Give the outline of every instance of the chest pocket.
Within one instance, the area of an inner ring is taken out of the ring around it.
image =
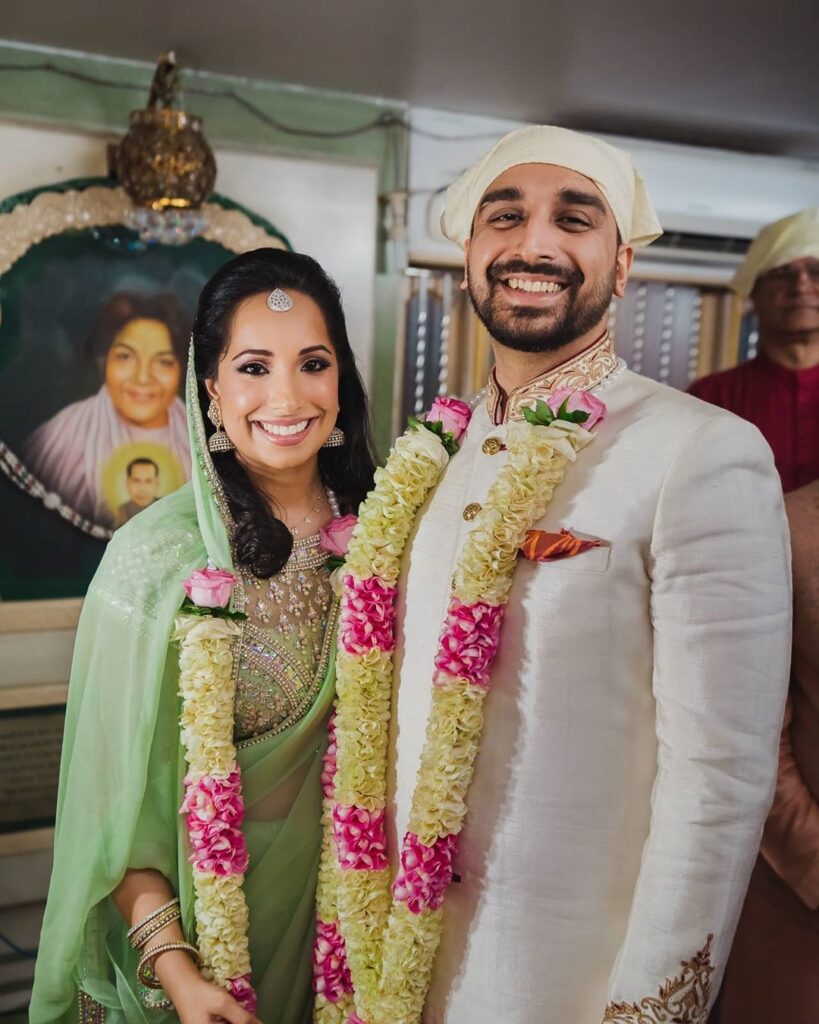
[[[563,602],[580,603],[585,606],[596,601],[602,576],[609,571],[611,559],[611,546],[599,546],[572,557],[552,561],[540,562],[520,558],[516,569],[511,600],[529,600],[550,605],[552,610],[556,611],[563,606]]]

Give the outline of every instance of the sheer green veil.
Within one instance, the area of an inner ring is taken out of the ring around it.
[[[73,657],[62,754],[53,871],[39,949],[30,1014],[31,1024],[74,1019],[78,988],[106,1007],[132,1006],[135,1020],[142,1016],[133,993],[133,971],[127,981],[111,968],[110,936],[116,912],[107,898],[129,867],[157,867],[179,892],[186,931],[193,919],[190,873],[179,838],[182,822],[178,813],[184,764],[179,742],[176,650],[169,638],[183,596],[182,581],[209,561],[220,568],[233,569],[226,504],[207,449],[191,346],[186,385],[192,464],[192,482],[146,509],[114,534],[84,601]],[[131,956],[126,943],[117,960]]]

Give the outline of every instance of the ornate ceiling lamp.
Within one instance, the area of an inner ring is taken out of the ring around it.
[[[114,162],[116,176],[136,206],[129,221],[143,241],[167,244],[183,244],[191,240],[204,229],[206,222],[199,209],[212,191],[216,176],[216,166],[213,154],[203,133],[201,119],[189,114],[175,105],[179,90],[179,78],[175,56],[173,52],[161,57],[155,70],[146,109],[131,111],[128,131],[117,147]]]

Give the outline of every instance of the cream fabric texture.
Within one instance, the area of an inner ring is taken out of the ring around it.
[[[819,258],[819,207],[813,207],[765,226],[754,239],[743,262],[737,270],[731,285],[737,293],[746,297],[750,294],[758,277],[776,268],[806,257]]]
[[[517,129],[500,140],[490,152],[461,175],[448,189],[442,221],[443,234],[462,247],[471,234],[473,220],[481,197],[494,180],[512,166],[530,163],[552,164],[573,170],[590,179],[601,191],[613,213],[623,243],[635,246],[647,245],[663,233],[642,177],[628,153],[592,136],[553,126],[535,126]]]
[[[487,703],[484,736],[469,797],[469,812],[445,906],[443,940],[424,1017],[424,1024],[600,1024],[608,1002],[649,998],[714,936],[712,998],[717,991],[773,792],[789,661],[791,607],[788,539],[780,486],[769,449],[756,428],[725,412],[627,371],[600,393],[609,410],[595,440],[570,468],[539,528],[601,539],[605,545],[564,561],[540,564],[521,560],[515,575]],[[483,402],[476,410],[463,444],[419,518],[405,553],[397,616],[396,727],[391,738],[390,848],[405,831],[430,703],[435,647],[449,594],[450,573],[469,526],[461,514],[470,502],[483,502],[506,454],[484,454],[483,440],[503,437],[507,427],[492,425]]]

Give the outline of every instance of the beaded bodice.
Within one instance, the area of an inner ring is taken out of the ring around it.
[[[236,594],[236,607],[247,615],[234,659],[235,687],[234,716],[234,739],[242,746],[271,733],[280,732],[297,722],[311,707],[321,688],[334,640],[338,609],[325,563],[328,555],[317,546],[318,537],[295,543],[293,556],[281,572],[266,580],[241,572]]]

